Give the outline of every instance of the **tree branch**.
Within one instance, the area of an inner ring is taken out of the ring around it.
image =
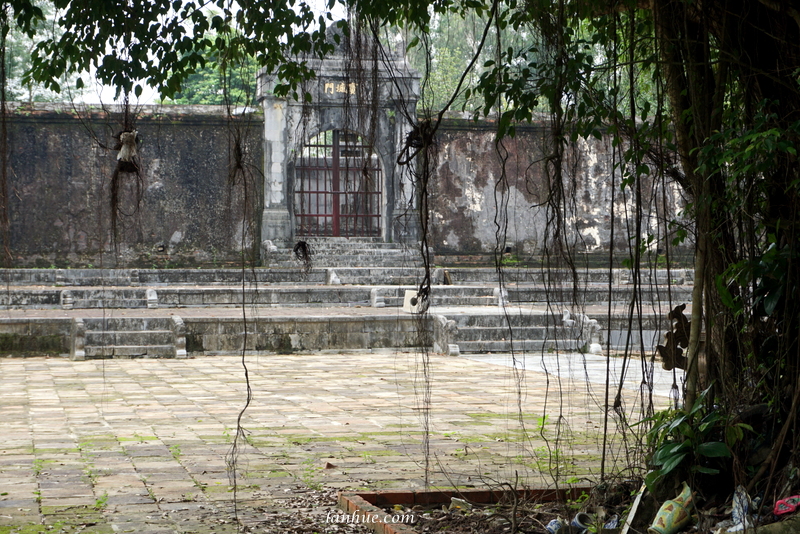
[[[791,6],[784,2],[779,2],[775,0],[759,0],[761,4],[772,10],[776,11],[780,13],[785,13],[789,15],[795,21],[800,29],[800,11]]]

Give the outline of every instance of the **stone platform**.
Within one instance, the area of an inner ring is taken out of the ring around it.
[[[434,269],[427,315],[402,312],[404,296],[415,293],[423,272],[416,268],[372,268],[280,269],[155,270],[39,269],[0,270],[6,288],[0,292],[0,355],[69,355],[78,360],[87,357],[183,357],[187,355],[280,352],[427,347],[440,351],[481,352],[538,351],[588,349],[595,341],[616,350],[643,345],[649,350],[669,326],[665,318],[673,303],[663,302],[669,294],[675,304],[691,299],[686,271],[650,273],[640,293],[644,311],[630,315],[633,287],[627,271],[589,270],[581,273],[580,307],[571,304],[574,293],[570,272],[556,273],[556,282],[546,281],[541,270],[507,269],[501,291],[495,269]],[[585,320],[597,320],[595,334],[567,325]],[[673,281],[669,293],[662,282]]]

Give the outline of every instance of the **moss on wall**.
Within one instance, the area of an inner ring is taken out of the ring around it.
[[[250,255],[259,242],[263,121],[258,113],[229,121],[217,106],[149,107],[141,111],[135,122],[139,137],[140,174],[120,173],[120,205],[117,240],[110,229],[111,181],[117,164],[114,135],[122,130],[121,114],[88,109],[79,112],[51,106],[47,108],[16,107],[10,116],[9,132],[11,248],[16,266],[67,267],[179,267],[218,266],[239,260],[243,253]],[[235,152],[244,154],[246,173],[230,174],[235,165]]]
[[[67,353],[69,352],[68,340],[66,336],[56,334],[44,335],[28,335],[16,333],[0,333],[0,354],[4,355],[8,354],[13,355],[55,355]]]

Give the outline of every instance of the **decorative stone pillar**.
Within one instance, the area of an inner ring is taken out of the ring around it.
[[[270,96],[263,99],[264,117],[264,207],[262,217],[262,240],[270,240],[274,245],[286,247],[290,245],[293,234],[287,196],[286,170],[289,157],[289,152],[287,146],[287,102],[271,96],[271,90],[274,85],[275,78],[263,76],[262,83],[267,83]]]

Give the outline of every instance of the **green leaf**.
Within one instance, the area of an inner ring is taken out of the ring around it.
[[[510,110],[503,112],[497,126],[497,134],[498,138],[504,137],[509,131],[510,125],[514,114],[514,110]]]
[[[718,275],[715,280],[717,290],[722,301],[723,305],[730,309],[735,310],[736,308],[733,297],[728,289],[725,284],[725,280],[723,279],[722,275]]]
[[[698,426],[701,433],[705,433],[709,429],[711,428],[723,418],[717,411],[712,411],[702,418]]]
[[[645,477],[645,483],[648,488],[652,493],[653,487],[656,481],[663,475],[662,470],[656,470],[654,471],[650,471]]]
[[[670,432],[674,430],[679,427],[682,423],[686,421],[688,416],[686,414],[682,414],[673,420],[671,424],[669,425],[668,430]]]
[[[742,428],[737,425],[725,427],[725,441],[728,446],[732,446],[743,438],[744,432]]]
[[[726,444],[721,442],[706,442],[698,445],[697,451],[699,455],[707,457],[730,457],[730,450]]]
[[[713,474],[711,475],[719,474],[720,471],[717,469],[705,467],[703,466],[695,465],[693,466],[692,467],[692,471],[707,474]]]
[[[664,463],[661,471],[663,475],[667,474],[680,465],[680,464],[687,455],[687,453],[683,453],[676,455],[672,456],[669,460]]]
[[[689,413],[689,415],[693,415],[700,411],[704,407],[705,399],[711,388],[711,385],[698,395],[698,396]]]
[[[764,299],[764,310],[767,316],[772,315],[779,302],[783,292],[783,286],[781,285],[774,290],[769,293]]]
[[[687,450],[691,447],[691,443],[688,441],[684,441],[672,447],[671,446],[670,454],[675,454],[681,451]]]

